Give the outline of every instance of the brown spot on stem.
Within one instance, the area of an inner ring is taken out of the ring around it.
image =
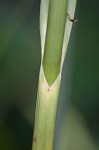
[[[49,86],[48,91],[50,91],[50,87]]]
[[[33,142],[36,142],[36,138],[33,138]]]

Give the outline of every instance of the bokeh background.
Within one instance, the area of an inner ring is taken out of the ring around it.
[[[39,22],[40,0],[1,0],[0,3],[0,150],[31,150],[33,129],[34,125],[34,117],[36,100],[37,88],[40,64],[40,39]],[[66,57],[63,69],[61,89],[59,99],[58,109],[55,134],[54,149],[57,150],[99,150],[99,1],[97,0],[91,1],[93,0],[78,0],[75,18],[79,18],[79,22],[73,25],[73,27]]]

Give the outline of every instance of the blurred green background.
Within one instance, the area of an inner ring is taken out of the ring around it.
[[[0,3],[0,150],[31,150],[32,140],[32,136],[34,124],[34,114],[35,110],[36,98],[38,79],[40,64],[40,41],[39,22],[40,0],[1,0]],[[80,145],[82,148],[82,150],[98,149],[99,141],[99,57],[99,9],[98,11],[99,1],[97,0],[93,1],[87,0],[78,0],[75,18],[79,18],[79,22],[73,25],[73,27],[66,58],[63,70],[62,79],[61,90],[59,98],[58,112],[57,117],[57,122],[55,134],[55,139],[54,150],[65,150],[66,148],[69,150],[81,150]]]

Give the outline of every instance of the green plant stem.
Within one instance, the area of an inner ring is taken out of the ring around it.
[[[66,18],[66,8],[67,0],[50,0],[49,7],[48,22],[46,36],[45,46],[44,53],[43,65],[44,69],[45,76],[47,81],[49,85],[53,84],[53,83],[57,77],[60,71],[60,65],[61,61],[62,49],[64,34]]]
[[[60,76],[58,79],[56,83],[51,87],[49,87],[45,79],[43,70],[41,67],[39,82],[38,90],[37,101],[35,121],[34,137],[33,142],[33,150],[52,150],[53,148],[54,132],[55,126],[56,114],[57,106],[58,96],[60,84]]]
[[[58,98],[60,86],[62,69],[63,64],[67,48],[68,42],[70,37],[70,33],[72,26],[72,22],[70,22],[67,18],[67,21],[66,18],[66,12],[70,13],[71,17],[73,17],[75,12],[76,0],[68,0],[68,4],[66,7],[66,0],[41,0],[40,23],[41,43],[41,65],[39,79],[38,91],[37,96],[37,100],[35,118],[35,124],[33,142],[32,150],[53,150],[54,133],[55,129],[56,114],[57,110]],[[66,20],[66,24],[65,26],[65,19]]]

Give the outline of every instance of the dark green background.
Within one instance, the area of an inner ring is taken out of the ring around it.
[[[33,127],[34,125],[34,115],[35,109],[36,97],[38,78],[40,63],[40,44],[39,21],[39,16],[40,0],[1,0],[0,3],[0,150],[30,150],[31,148]],[[99,6],[99,1],[97,0],[94,1],[90,0],[78,0],[76,12],[76,16],[79,20],[78,24],[74,24],[72,32],[66,59],[65,62],[63,72],[63,76],[61,88],[61,92],[59,101],[61,101],[62,96],[66,97],[69,91],[70,95],[70,101],[73,105],[82,115],[85,119],[87,123],[90,132],[92,136],[97,144],[99,141]],[[65,100],[59,109],[66,110],[67,108],[67,103],[69,103],[69,100]],[[66,111],[63,111],[65,116]]]

